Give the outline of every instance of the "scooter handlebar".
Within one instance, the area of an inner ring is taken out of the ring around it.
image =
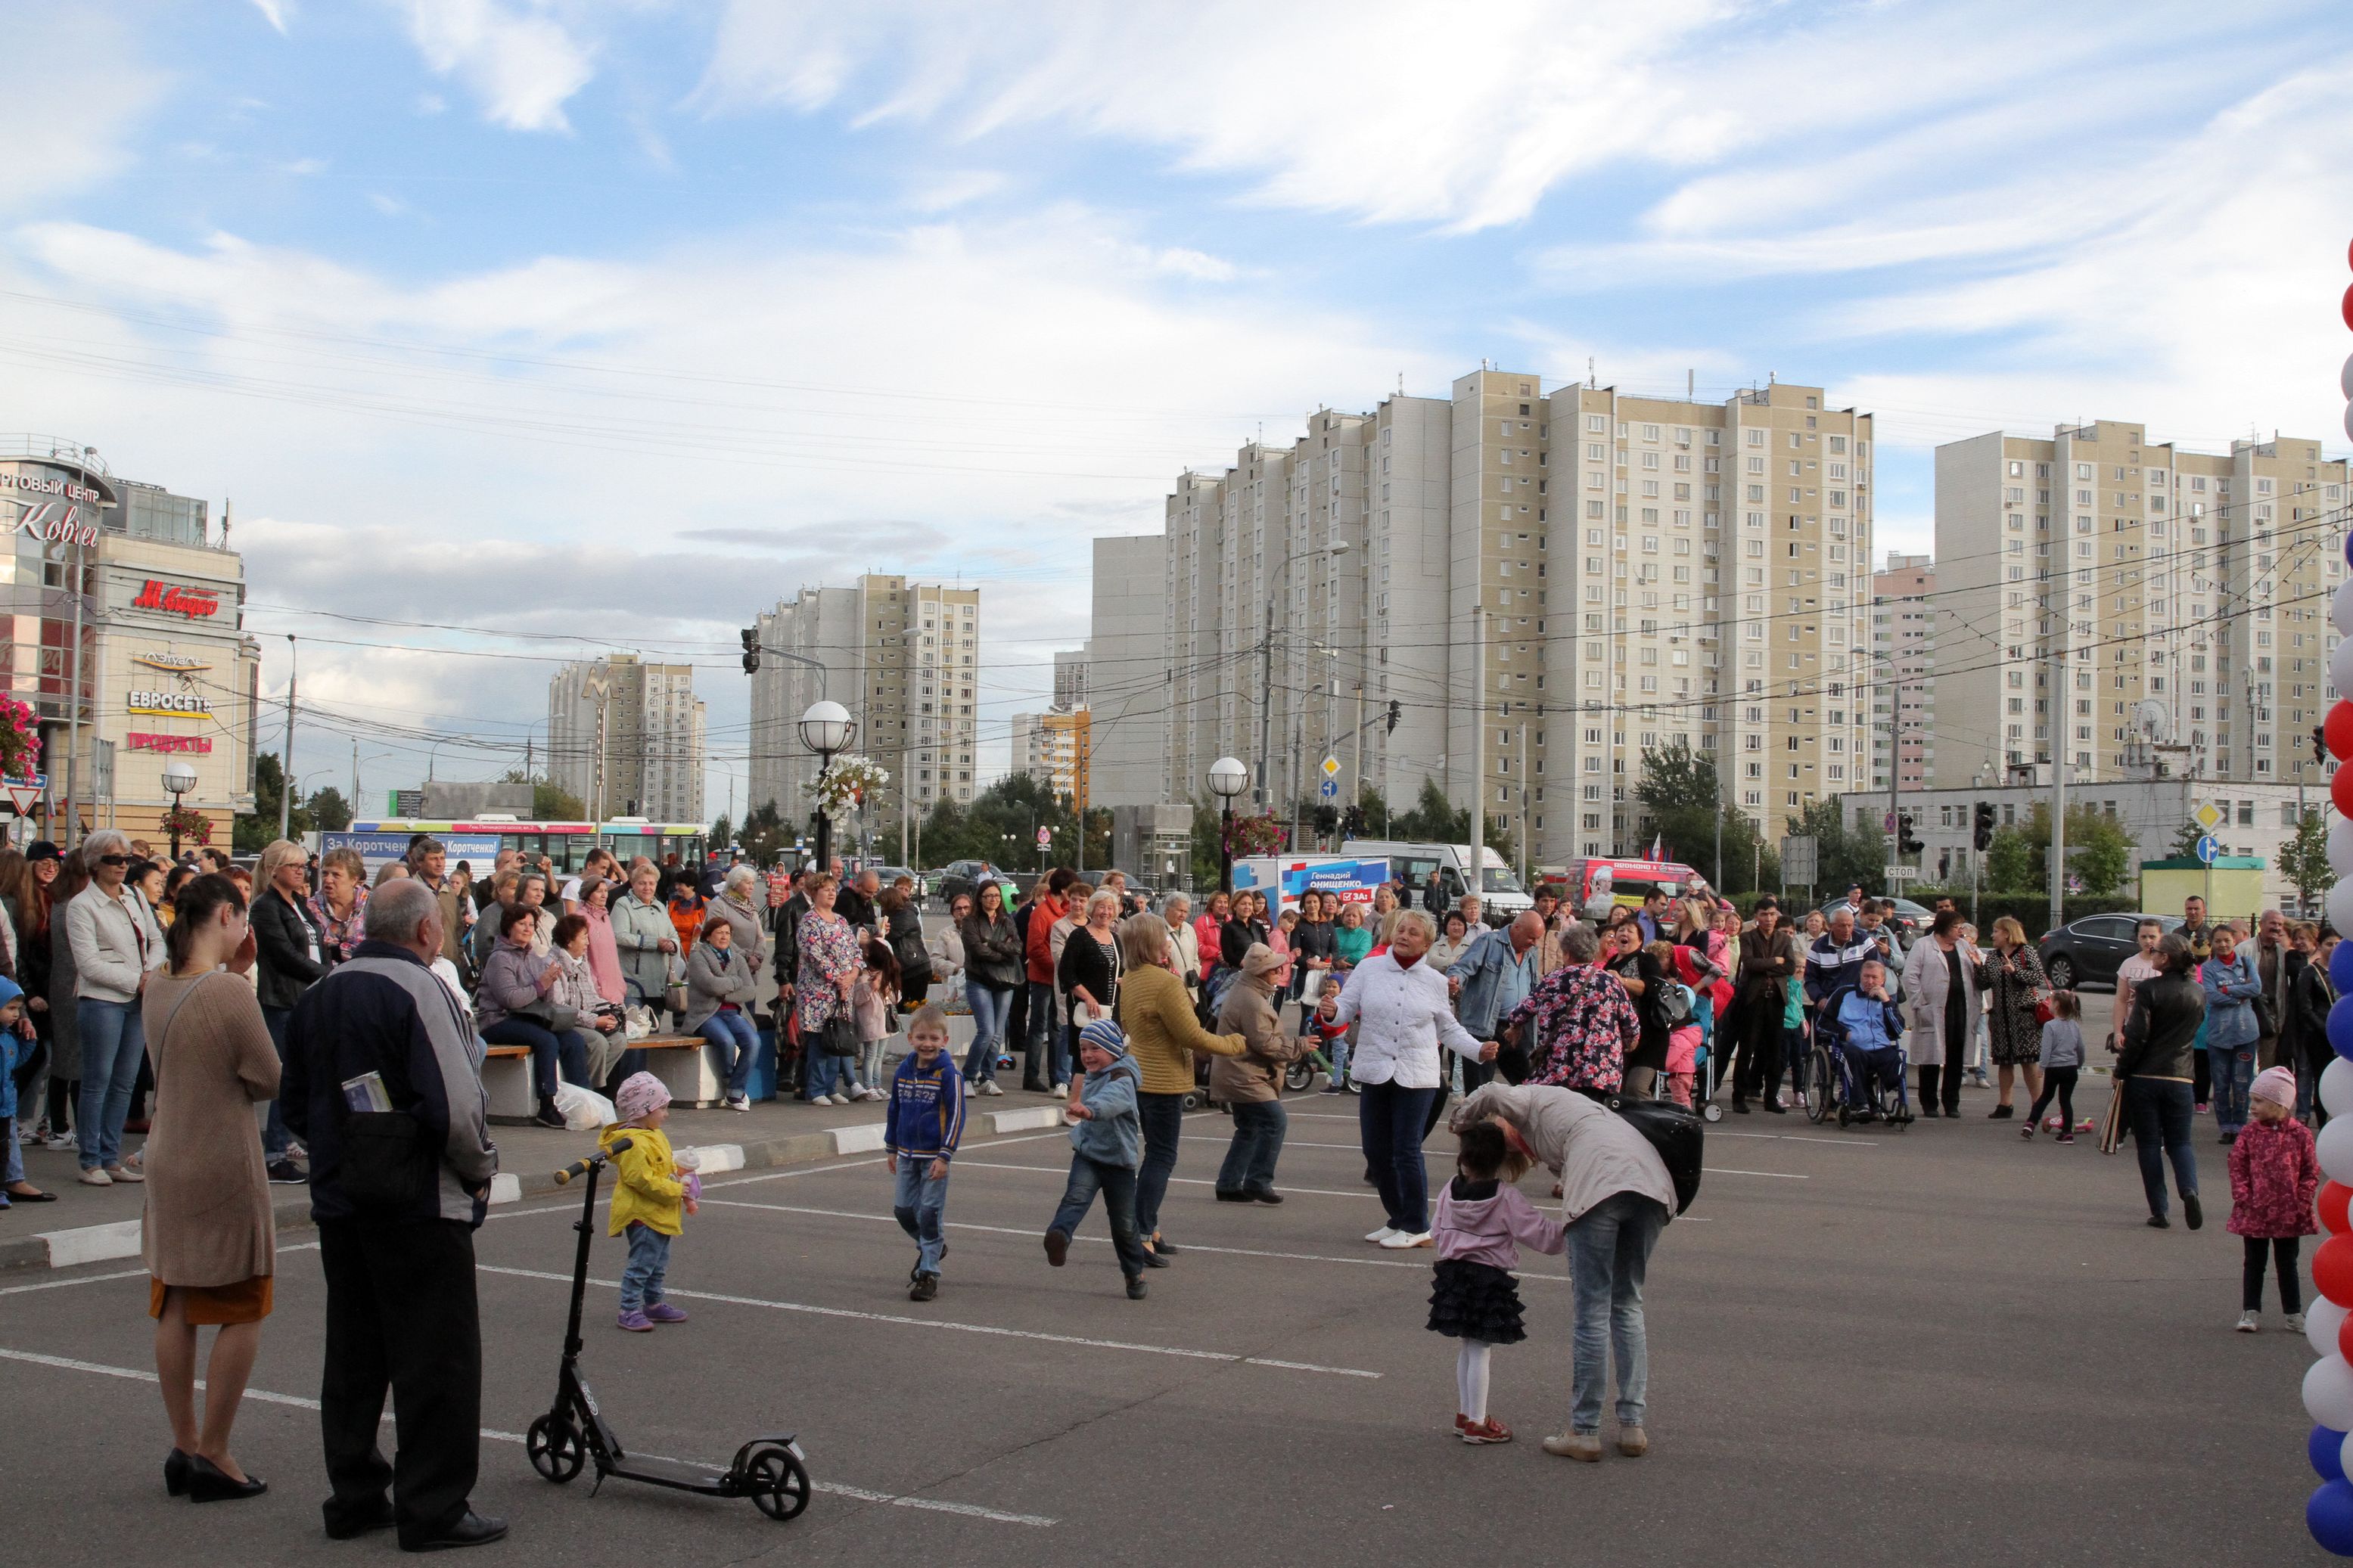
[[[554,1173],[554,1181],[560,1185],[567,1184],[572,1180],[605,1163],[609,1157],[627,1151],[633,1146],[633,1140],[623,1137],[597,1153],[575,1162]]]

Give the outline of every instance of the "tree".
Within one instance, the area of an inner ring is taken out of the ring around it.
[[[1877,889],[1883,877],[1883,845],[1878,837],[1851,831],[1837,799],[1818,800],[1806,807],[1790,824],[1791,835],[1810,836],[1816,840],[1817,884],[1812,889],[1818,903],[1827,895],[1836,895],[1855,882],[1869,889]]]
[[[723,814],[712,823],[708,842],[711,852],[715,854],[723,851],[733,840],[733,826],[729,816]]]
[[[1381,836],[1398,841],[1468,845],[1471,829],[1469,807],[1455,808],[1435,779],[1426,775],[1412,809],[1393,815],[1389,831]],[[1491,814],[1482,825],[1482,843],[1508,864],[1515,859],[1515,844],[1503,818]]]
[[[2084,895],[2106,898],[2120,890],[2130,873],[2134,842],[2118,822],[2094,806],[2072,805],[2067,812],[2067,869],[2082,879]],[[1998,831],[1987,858],[1989,890],[2012,892],[2048,890],[2051,829],[2048,804],[2038,800],[2021,822]]]
[[[2301,815],[2294,836],[2283,845],[2280,853],[2282,872],[2298,888],[2306,911],[2315,909],[2337,879],[2327,857],[2327,832],[2322,812],[2309,808]]]
[[[2021,826],[2010,825],[1998,829],[1986,857],[1986,877],[1989,892],[2018,892],[2031,890],[2042,884],[2047,850],[2047,830],[2039,852]]]
[[[1721,802],[1715,762],[1680,737],[1663,747],[1645,749],[1633,796],[1646,811],[1649,828],[1662,840],[1665,856],[1698,868],[1724,894],[1742,893],[1778,881],[1778,855],[1761,844],[1758,828],[1752,819]],[[1723,875],[1716,878],[1715,851],[1718,816],[1722,817]]]
[[[2097,899],[2112,896],[2121,889],[2129,873],[2134,842],[2115,818],[2086,807],[2069,810],[2067,868],[2083,881],[2082,893]]]
[[[330,785],[314,792],[302,805],[319,831],[342,831],[347,829],[353,818],[353,810],[335,788]]]
[[[589,816],[587,806],[580,798],[552,784],[544,774],[527,775],[522,769],[509,769],[498,781],[506,784],[530,784],[533,789],[533,816],[538,821],[586,821]]]
[[[257,854],[279,837],[279,821],[285,784],[280,761],[276,753],[266,752],[256,755],[253,778],[254,811],[236,817],[233,834],[233,852],[242,855]],[[288,832],[296,840],[314,827],[309,811],[298,801],[290,813]],[[183,830],[184,844],[189,835]]]
[[[2206,831],[2193,821],[2185,821],[2176,829],[2169,847],[2170,857],[2178,858],[2194,858],[2200,843]]]

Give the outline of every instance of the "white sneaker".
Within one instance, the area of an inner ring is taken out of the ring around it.
[[[994,1080],[987,1080],[980,1087],[980,1092],[986,1096],[994,1097],[1001,1096],[1003,1091]]]
[[[1071,1087],[1066,1083],[1058,1083],[1052,1086],[1051,1092],[1054,1096],[1067,1098]]]
[[[2246,1333],[2253,1333],[2259,1331],[2259,1312],[2253,1310],[2245,1310],[2240,1316],[2236,1324],[2236,1331]]]
[[[750,1109],[749,1096],[739,1096],[727,1100],[726,1104],[729,1109],[740,1112],[748,1112]]]
[[[49,1152],[69,1152],[78,1149],[78,1139],[70,1133],[51,1136],[43,1146]]]
[[[1393,1231],[1377,1244],[1386,1249],[1398,1250],[1434,1247],[1434,1236],[1427,1231],[1419,1233]]]
[[[2292,1333],[2303,1333],[2306,1328],[2304,1313],[2300,1312],[2285,1314],[2282,1324],[2285,1331]]]
[[[818,1102],[837,1106],[842,1106],[850,1103],[849,1096],[836,1094],[829,1097],[818,1097]]]
[[[93,1167],[84,1169],[80,1172],[78,1179],[81,1184],[102,1187],[113,1184],[112,1178],[101,1168]]]
[[[1377,1244],[1385,1244],[1392,1237],[1399,1234],[1392,1227],[1385,1226],[1365,1235],[1364,1239],[1367,1242]]]

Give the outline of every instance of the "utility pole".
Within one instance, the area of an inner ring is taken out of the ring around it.
[[[1295,710],[1290,765],[1291,792],[1293,797],[1289,844],[1293,854],[1299,852],[1300,821],[1299,784],[1303,772],[1301,751],[1303,743],[1302,714]]]
[[[282,839],[290,837],[291,797],[295,787],[292,756],[294,739],[296,692],[296,638],[294,634],[287,634],[290,647],[290,663],[284,753],[281,759],[281,795],[279,837]]]
[[[2063,704],[2060,712],[2054,712],[2051,811],[2051,838],[2049,930],[2056,930],[2062,925],[2066,863],[2064,816],[2065,807],[2066,767],[2061,721],[2064,716]]]
[[[1523,886],[1532,886],[1532,854],[1530,846],[1528,718],[1523,713],[1519,729],[1520,752],[1519,807],[1519,823],[1520,874]]]
[[[1256,762],[1257,803],[1263,811],[1270,808],[1269,786],[1271,697],[1271,655],[1275,605],[1270,578],[1264,632],[1261,647],[1261,686],[1260,698],[1258,756]]]
[[[1366,784],[1364,763],[1366,691],[1365,681],[1360,678],[1356,683],[1356,726],[1355,739],[1355,780],[1356,789],[1350,804],[1360,805]]]
[[[355,817],[360,811],[359,777],[359,756],[357,741],[355,736],[353,741],[353,780],[351,798],[351,810]]]
[[[1471,807],[1470,854],[1466,891],[1482,895],[1482,914],[1484,918],[1483,891],[1484,818],[1483,785],[1485,753],[1484,720],[1484,668],[1487,628],[1482,601],[1474,611],[1473,702],[1472,711],[1474,732],[1472,753],[1472,800]]]
[[[71,548],[73,606],[73,644],[71,664],[72,694],[69,706],[69,735],[65,789],[67,826],[66,844],[69,847],[79,838],[79,811],[81,779],[80,753],[81,713],[84,694],[83,673],[84,609],[86,592],[84,551],[78,539]]]

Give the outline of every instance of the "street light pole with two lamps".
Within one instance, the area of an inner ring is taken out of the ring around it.
[[[809,706],[798,721],[798,733],[804,744],[820,758],[819,783],[828,774],[835,756],[849,746],[856,727],[848,710],[840,704],[826,699]],[[830,871],[830,816],[820,801],[817,827],[816,865],[820,873]]]
[[[185,760],[175,760],[167,764],[163,775],[163,785],[173,800],[168,854],[173,863],[178,863],[181,847],[180,840],[182,800],[185,795],[195,788],[198,781],[196,769]]]

